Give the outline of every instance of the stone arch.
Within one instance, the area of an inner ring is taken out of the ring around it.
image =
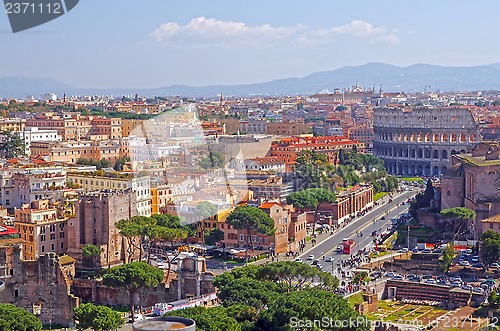
[[[417,138],[417,142],[422,142],[423,140],[423,134],[422,133],[418,133]]]
[[[17,298],[19,298],[19,290],[17,289],[15,289],[14,293],[14,297]]]
[[[422,165],[418,165],[416,168],[416,175],[423,175],[423,169]]]
[[[408,175],[410,174],[409,172],[409,168],[408,164],[404,164],[403,169],[403,173],[404,175]]]
[[[426,160],[427,159],[431,158],[431,150],[428,148],[427,147],[424,151],[425,155]]]
[[[408,133],[405,133],[404,136],[404,142],[408,142],[408,137],[409,137]]]
[[[461,155],[462,154],[466,153],[466,151],[462,149],[463,150],[460,150]]]
[[[410,140],[411,142],[415,142],[416,140],[416,136],[413,132],[410,136]]]
[[[439,134],[438,133],[434,133],[433,137],[433,141],[435,142],[439,142]]]
[[[442,150],[441,154],[441,158],[444,159],[448,160],[446,159],[448,159],[448,154],[447,150]]]
[[[475,135],[474,134],[470,134],[469,136],[469,140],[470,142],[474,142],[475,140]]]
[[[450,139],[451,137],[451,142],[457,142],[457,134],[453,133],[452,135],[451,133]]]
[[[460,142],[465,142],[466,140],[466,135],[462,133],[461,135],[460,133]]]
[[[404,150],[404,157],[408,157],[409,155],[408,149],[406,147]]]
[[[435,176],[439,176],[439,167],[437,166],[433,166],[432,171],[432,175]]]
[[[441,171],[441,175],[444,175],[446,172],[447,171],[447,167],[445,166],[443,166]]]
[[[418,159],[422,159],[423,157],[423,149],[421,148],[419,148],[417,153],[417,157]]]
[[[426,165],[424,168],[424,175],[426,176],[430,176],[431,174],[431,169],[430,165]]]
[[[433,158],[435,159],[439,159],[439,152],[436,148],[433,153]]]
[[[414,164],[413,164],[411,165],[410,166],[410,174],[412,175],[416,175],[416,168]]]
[[[457,151],[453,149],[451,152],[451,155],[453,155],[457,154]]]
[[[414,158],[416,157],[416,153],[415,148],[412,148],[411,153],[411,157]]]
[[[431,140],[431,135],[432,134],[428,133],[426,134],[425,135],[425,142],[430,142]]]

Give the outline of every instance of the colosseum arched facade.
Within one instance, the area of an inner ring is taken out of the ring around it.
[[[400,175],[410,175],[439,176],[444,173],[451,164],[451,155],[468,152],[481,141],[481,136],[477,125],[469,109],[457,107],[435,108],[380,108],[375,110],[374,117],[374,142],[373,147],[374,155],[382,158],[389,173]]]

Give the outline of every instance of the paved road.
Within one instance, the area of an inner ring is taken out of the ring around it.
[[[411,197],[415,196],[419,191],[406,191],[399,195],[394,197],[393,201],[389,203],[387,198],[384,203],[376,207],[361,217],[356,219],[344,227],[338,230],[332,235],[299,256],[305,261],[308,256],[312,255],[323,264],[323,270],[327,271],[331,271],[331,264],[322,262],[322,255],[333,256],[335,263],[341,260],[347,259],[350,255],[339,254],[335,253],[336,247],[342,242],[344,238],[350,238],[356,240],[355,252],[363,248],[372,244],[373,238],[371,235],[372,232],[379,229],[383,232],[391,223],[390,219],[398,217],[401,213],[406,213],[408,209],[407,205],[402,206],[401,203]],[[359,231],[363,233],[363,237],[357,237],[356,234]],[[380,220],[381,216],[385,216],[386,220]]]

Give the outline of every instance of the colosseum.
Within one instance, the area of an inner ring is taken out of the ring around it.
[[[399,175],[439,176],[444,173],[451,164],[451,155],[458,153],[467,153],[482,139],[477,125],[469,109],[461,107],[431,108],[419,107],[417,108],[378,108],[374,114],[374,140],[373,147],[374,155],[382,158],[389,173]]]

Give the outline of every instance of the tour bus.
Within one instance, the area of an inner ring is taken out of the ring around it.
[[[353,252],[355,245],[355,241],[351,239],[349,239],[344,241],[343,253],[345,254],[349,254],[353,253]]]

